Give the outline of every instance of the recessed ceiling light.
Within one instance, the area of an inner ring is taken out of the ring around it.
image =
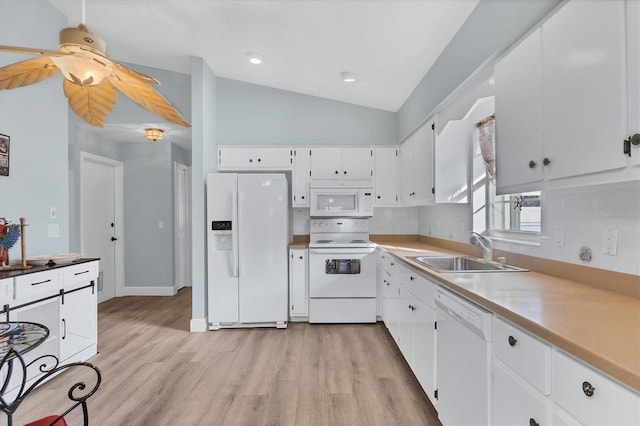
[[[262,55],[259,54],[254,52],[248,52],[247,55],[248,58],[250,63],[255,64],[257,65],[262,63],[263,59]]]
[[[355,82],[357,81],[357,77],[354,73],[345,71],[341,73],[341,78],[342,76],[343,81],[348,83]]]

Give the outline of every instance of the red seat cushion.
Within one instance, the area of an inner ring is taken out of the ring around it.
[[[51,415],[27,424],[24,426],[47,426],[51,425],[54,420],[59,416],[55,415]],[[67,426],[67,422],[63,419],[59,419],[55,424],[55,426]]]

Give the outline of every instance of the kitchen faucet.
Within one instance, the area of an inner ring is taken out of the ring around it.
[[[483,257],[485,261],[492,261],[493,259],[492,253],[493,249],[493,244],[492,240],[488,237],[475,232],[471,232],[470,243],[476,245],[479,245],[482,249],[483,253]]]

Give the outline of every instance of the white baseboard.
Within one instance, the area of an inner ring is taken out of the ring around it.
[[[190,322],[190,331],[193,332],[206,332],[208,329],[207,319],[205,318],[192,318]]]
[[[125,286],[121,295],[122,296],[173,296],[177,294],[177,289],[174,287],[164,287],[166,286],[159,287],[135,286],[137,287]]]

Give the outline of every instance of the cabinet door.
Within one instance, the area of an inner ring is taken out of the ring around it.
[[[424,124],[418,132],[420,137],[414,142],[413,151],[413,171],[414,197],[413,204],[418,205],[425,205],[432,204],[434,200],[433,195],[433,167],[434,161],[433,152],[434,136],[433,123],[429,122]]]
[[[308,283],[307,272],[308,258],[306,249],[290,249],[289,287],[290,297],[290,317],[304,317],[308,316]]]
[[[348,179],[372,179],[372,168],[373,152],[371,148],[367,146],[360,146],[358,147],[344,147],[341,149],[342,161],[342,168],[341,177]]]
[[[625,4],[626,8],[627,52],[627,108],[628,126],[627,137],[640,133],[640,2],[636,0],[627,0]],[[636,145],[632,147],[632,154],[629,162],[634,165],[640,164],[640,146]]]
[[[292,207],[301,207],[299,208],[309,207],[309,185],[311,166],[311,157],[309,148],[299,147],[294,150],[293,153],[292,191]]]
[[[288,147],[266,147],[262,148],[256,148],[254,155],[254,163],[256,168],[271,170],[290,170],[292,167],[292,150]]]
[[[254,151],[253,147],[233,147],[225,146],[218,148],[218,170],[233,170],[252,169],[255,167],[254,158]]]
[[[413,311],[415,303],[413,298],[403,285],[400,286],[398,309],[398,345],[408,364],[413,368]]]
[[[415,307],[413,314],[413,362],[412,369],[415,375],[426,394],[435,405],[435,400],[434,393],[436,388],[435,377],[435,326],[436,314],[435,310],[429,307],[414,298],[413,306]]]
[[[542,34],[539,27],[496,64],[495,70],[496,154],[497,174],[496,178],[498,194],[515,192],[504,188],[522,186],[523,190],[532,190],[539,189],[539,182],[543,179],[542,98],[541,55]]]
[[[97,343],[97,293],[93,287],[83,288],[83,289],[67,293],[60,299],[60,316],[61,320],[60,329],[60,360],[63,361],[84,350]]]
[[[545,178],[552,179],[581,175],[625,167],[627,161],[620,148],[625,132],[626,111],[625,84],[625,5],[623,0],[597,1],[571,0],[542,25],[542,36],[543,132],[545,157],[551,161],[545,168]]]
[[[392,207],[397,206],[398,202],[397,190],[398,176],[398,149],[395,145],[391,147],[375,147],[374,152],[375,203],[375,207]]]
[[[342,178],[342,170],[341,147],[311,147],[311,179],[335,179]]]
[[[386,277],[383,281],[383,302],[382,306],[383,316],[383,320],[390,333],[396,342],[398,342],[398,326],[399,286],[395,280],[388,273]]]
[[[400,172],[400,189],[399,191],[400,195],[399,199],[402,206],[407,206],[411,204],[413,188],[413,157],[412,159],[413,149],[411,140],[407,140],[399,146],[399,156],[398,160]]]
[[[542,426],[549,424],[549,412],[548,405],[544,398],[522,382],[511,372],[499,363],[494,363],[493,402],[493,418],[492,425],[499,425],[510,426],[518,424],[537,424]]]

